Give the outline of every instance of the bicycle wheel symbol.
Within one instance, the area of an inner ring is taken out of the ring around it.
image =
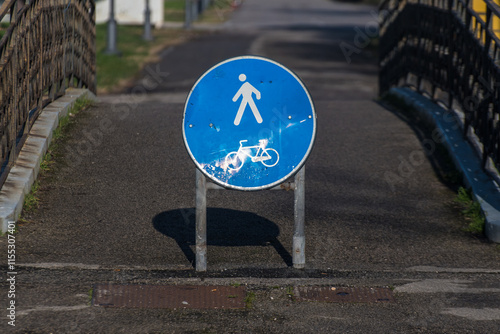
[[[229,170],[239,170],[243,165],[244,161],[239,157],[238,152],[234,151],[235,152],[230,152],[226,157],[225,162],[226,160],[226,165],[228,166]]]
[[[261,156],[263,158],[261,161],[262,164],[267,167],[272,167],[276,165],[279,161],[279,156],[278,152],[274,149],[270,148],[263,150]]]

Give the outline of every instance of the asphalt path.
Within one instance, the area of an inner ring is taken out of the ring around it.
[[[100,96],[102,102],[77,116],[69,139],[65,143],[65,155],[42,184],[40,208],[17,228],[18,300],[16,327],[8,326],[4,316],[1,325],[13,332],[53,333],[184,333],[212,332],[221,333],[317,332],[360,333],[495,333],[500,327],[500,249],[485,239],[463,231],[465,221],[453,204],[454,188],[443,182],[430,153],[438,154],[429,143],[403,116],[383,108],[378,102],[376,49],[366,43],[366,36],[376,34],[375,8],[323,0],[246,0],[227,23],[190,41],[162,51],[160,63],[148,65],[141,79],[123,94]],[[200,275],[193,270],[195,167],[184,147],[181,128],[184,100],[197,78],[213,65],[228,58],[248,54],[272,58],[293,70],[306,84],[315,103],[318,124],[316,144],[306,164],[306,270],[290,268],[293,227],[293,192],[282,191],[241,192],[235,191],[208,191],[208,273]],[[246,311],[109,309],[89,306],[89,294],[94,284],[105,282],[135,284],[246,284],[257,295],[252,309]],[[299,285],[373,286],[394,288],[397,302],[382,305],[305,303],[291,302],[281,288]],[[0,247],[7,249],[7,239],[1,238]]]

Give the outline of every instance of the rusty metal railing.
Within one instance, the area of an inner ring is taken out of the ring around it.
[[[491,0],[484,0],[486,10],[482,13],[474,12],[471,0],[384,0],[380,6],[380,64],[379,87],[381,94],[396,86],[409,86],[461,116],[464,127],[464,136],[472,131],[481,143],[483,168],[489,160],[500,171],[500,34],[498,28],[500,24],[500,7]]]
[[[93,0],[6,0],[0,8],[0,19],[8,22],[0,42],[0,165],[2,169],[0,176],[0,187],[4,181],[32,125],[44,106],[64,94],[66,87],[86,87],[94,93],[96,89],[95,72],[95,4]]]

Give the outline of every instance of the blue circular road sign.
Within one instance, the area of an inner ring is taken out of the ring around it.
[[[297,172],[304,164],[313,146],[316,130],[316,116],[313,102],[304,84],[294,73],[282,65],[270,59],[253,56],[242,56],[224,61],[211,68],[198,79],[188,96],[185,106],[183,125],[183,137],[188,152],[198,168],[209,178],[223,187],[242,190],[258,190],[270,188],[283,182]]]

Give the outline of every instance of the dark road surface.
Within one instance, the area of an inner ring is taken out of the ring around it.
[[[65,144],[66,155],[42,186],[40,208],[20,226],[16,238],[18,259],[16,328],[7,325],[8,319],[3,315],[0,332],[37,333],[498,333],[500,328],[500,248],[484,239],[462,231],[465,221],[452,203],[456,193],[441,181],[426,154],[431,150],[404,119],[377,104],[377,76],[376,49],[363,43],[361,35],[374,34],[375,26],[374,8],[317,0],[246,0],[221,30],[205,33],[196,39],[163,51],[161,63],[147,66],[142,79],[126,94],[100,97],[102,102],[78,115],[72,134]],[[306,269],[302,271],[290,268],[293,227],[293,192],[279,191],[248,192],[208,191],[208,274],[198,276],[193,269],[195,170],[182,141],[183,102],[196,79],[213,65],[228,58],[247,54],[269,57],[292,69],[306,84],[316,105],[318,124],[316,144],[306,165]],[[137,284],[244,284],[256,295],[252,307],[245,310],[203,310],[115,309],[89,306],[89,294],[95,283]],[[396,302],[382,304],[293,302],[285,293],[285,287],[302,285],[392,287]],[[0,248],[7,248],[7,239],[0,238]],[[1,293],[6,294],[9,286],[2,282]]]

